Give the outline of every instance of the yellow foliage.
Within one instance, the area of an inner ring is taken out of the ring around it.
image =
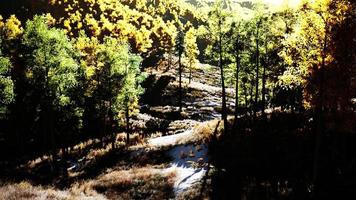
[[[84,0],[80,1],[76,0],[50,0],[50,4],[54,7],[62,4],[62,6],[66,14],[63,20],[58,20],[58,23],[63,25],[68,35],[77,35],[80,30],[85,27],[89,34],[96,37],[103,38],[104,35],[113,37],[125,42],[130,41],[134,50],[140,53],[145,53],[159,49],[163,50],[168,48],[170,49],[174,46],[176,34],[176,26],[180,21],[179,16],[190,14],[194,17],[197,17],[196,12],[196,8],[187,3],[183,0],[171,0],[159,1],[137,0]],[[171,14],[173,18],[171,21],[164,19],[167,13]]]
[[[64,20],[63,24],[66,30],[71,31],[71,27],[70,22],[67,18],[66,20]]]
[[[81,29],[83,25],[82,22],[78,22],[77,25],[77,29]]]
[[[4,25],[3,18],[0,14],[0,29],[3,28]]]
[[[45,16],[47,23],[49,26],[53,26],[56,22],[55,17],[54,19],[50,13],[47,13]]]
[[[9,19],[7,19],[4,27],[5,31],[5,35],[8,40],[19,38],[17,37],[23,33],[23,28],[21,26],[21,22],[17,19],[15,15],[11,15]]]

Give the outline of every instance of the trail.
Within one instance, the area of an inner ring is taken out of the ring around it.
[[[209,160],[208,155],[208,146],[200,141],[196,141],[194,137],[194,127],[202,123],[212,120],[220,118],[220,113],[217,109],[221,104],[221,90],[219,81],[219,75],[214,67],[208,67],[201,65],[194,71],[192,80],[189,84],[187,73],[183,75],[183,85],[186,92],[183,101],[183,111],[186,115],[184,120],[172,120],[169,125],[182,123],[182,128],[172,132],[176,134],[153,138],[148,140],[147,145],[152,148],[170,147],[165,153],[172,159],[167,168],[161,172],[166,173],[175,172],[176,175],[174,185],[175,196],[179,196],[183,192],[188,190],[193,186],[200,183],[207,171],[207,165]],[[150,111],[154,112],[158,116],[164,119],[166,113],[174,112],[178,109],[176,101],[175,103],[176,96],[172,95],[178,86],[178,81],[172,81],[165,90],[162,96],[161,106],[160,104],[150,107]],[[227,100],[228,104],[233,105],[234,90],[231,88],[227,88]],[[174,76],[176,73],[174,68],[163,75]],[[157,77],[163,74],[156,72]],[[188,125],[184,122],[190,120]]]
[[[174,191],[176,195],[186,190],[194,184],[200,181],[205,174],[206,170],[202,165],[208,161],[207,148],[206,144],[180,144],[180,140],[190,136],[192,134],[192,130],[188,130],[182,133],[168,136],[159,137],[154,139],[149,140],[149,144],[156,147],[167,146],[174,146],[167,152],[172,158],[172,160],[169,167],[163,171],[166,173],[175,172],[176,176],[174,187]],[[193,167],[193,164],[197,164],[197,166]]]

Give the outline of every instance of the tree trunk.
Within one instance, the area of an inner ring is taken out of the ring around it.
[[[52,170],[54,171],[56,167],[57,156],[56,149],[56,142],[54,126],[54,123],[53,112],[51,108],[49,111],[49,117],[48,115],[49,121],[49,128],[51,143],[52,159]]]
[[[236,80],[235,87],[235,107],[234,118],[235,116],[234,120],[234,124],[236,124],[238,115],[239,103],[239,94],[238,96],[239,90],[239,62],[240,62],[239,58],[239,54],[237,51],[236,60],[236,75],[235,80],[236,78],[235,82]]]
[[[249,107],[248,106],[248,100],[247,95],[248,97],[247,91],[246,84],[243,80],[242,85],[244,94],[244,98],[245,108]]]
[[[127,146],[128,146],[130,142],[130,129],[129,125],[130,121],[129,112],[129,108],[127,104],[126,107],[125,111],[126,125],[126,132],[127,138],[126,136],[127,140],[126,142]]]
[[[16,151],[17,151],[18,155],[22,155],[24,152],[24,138],[22,138],[26,136],[22,135],[24,132],[24,127],[22,126],[16,126],[15,129],[15,134],[18,147]],[[21,121],[19,122],[24,122],[25,116],[24,118],[23,110],[20,110],[24,108],[23,104],[23,100],[22,98],[18,101],[20,101],[20,105],[18,105],[15,109],[15,111],[16,115],[14,116],[19,116],[19,119],[16,120],[12,119],[14,121],[11,123],[16,124],[17,124],[17,120]]]
[[[181,55],[182,53],[180,49],[179,50],[179,61],[178,59],[179,65],[179,112],[182,112],[182,70],[181,59]]]
[[[221,79],[222,95],[222,119],[224,123],[224,132],[226,135],[228,126],[227,115],[226,96],[224,77],[223,67],[222,58],[222,41],[221,24],[221,19],[219,19],[219,56],[219,63]]]
[[[192,62],[190,59],[189,64],[189,85],[191,83],[192,77]]]
[[[322,57],[322,62],[320,68],[319,90],[319,93],[316,106],[315,118],[316,120],[316,140],[314,156],[313,171],[313,180],[315,187],[315,194],[318,195],[319,187],[319,166],[320,152],[322,140],[324,125],[324,117],[323,119],[324,111],[323,105],[324,103],[324,76],[325,64],[327,45],[327,39],[328,27],[326,24],[325,29],[325,34],[323,42]]]
[[[105,101],[103,101],[104,103],[103,103],[105,108],[106,108],[105,113],[104,115],[103,128],[103,140],[102,147],[106,147],[105,146],[107,142],[107,123],[108,111],[108,107],[107,109],[106,106],[105,103],[106,105]]]
[[[250,110],[249,108],[251,115],[252,115],[254,111],[254,107],[253,96],[253,90],[254,82],[253,78],[251,78],[251,82],[250,85],[251,83],[250,92]]]
[[[258,101],[259,79],[259,32],[260,20],[257,24],[256,42],[256,68],[255,91],[254,111],[254,115],[255,119],[257,117],[258,105]]]
[[[56,148],[54,132],[54,126],[53,111],[50,105],[51,104],[50,101],[49,89],[48,76],[49,70],[47,67],[45,70],[45,78],[44,76],[45,85],[44,92],[45,90],[44,101],[44,118],[47,119],[43,121],[45,121],[45,134],[49,134],[49,139],[51,156],[51,171],[53,172],[56,165],[55,163],[56,161]]]
[[[169,50],[168,55],[168,65],[166,69],[167,72],[170,68],[171,70],[172,60],[172,50],[170,47],[169,49],[168,52]]]
[[[116,140],[116,135],[113,129],[113,118],[112,113],[110,113],[109,116],[109,131],[108,129],[109,135],[113,135],[111,136],[112,138],[112,142],[111,140],[112,145],[112,149],[114,149],[117,147],[115,146]],[[112,100],[110,100],[109,105],[109,110],[111,111],[112,109]],[[110,87],[111,89],[111,85],[110,83]]]
[[[268,62],[268,53],[267,55],[268,51],[267,42],[267,37],[266,40],[265,45],[266,51],[266,55],[265,62],[263,66],[262,83],[262,116],[265,117],[265,106],[266,98],[265,100],[266,92],[266,87],[265,89],[266,81],[266,66]]]

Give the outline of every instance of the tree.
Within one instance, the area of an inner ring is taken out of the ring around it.
[[[189,20],[196,26],[204,20],[202,16],[195,11],[199,9],[183,0],[147,1],[143,0],[127,1],[110,1],[94,0],[86,1],[68,0],[64,1],[58,0],[51,0],[49,3],[50,12],[55,14],[58,26],[63,27],[72,38],[78,36],[80,31],[84,30],[88,36],[94,36],[101,40],[106,36],[111,36],[125,42],[129,43],[132,51],[141,55],[145,60],[144,65],[152,67],[166,53],[174,48],[175,34],[180,22],[185,24]]]
[[[4,30],[4,35],[6,39],[7,40],[11,40],[15,39],[20,35],[22,34],[23,30],[21,26],[21,22],[17,19],[15,15],[11,15],[10,18],[7,19],[3,27],[4,27],[3,32]]]
[[[332,30],[344,22],[345,18],[345,14],[350,11],[348,1],[342,1],[318,0],[311,2],[304,1],[300,10],[297,24],[294,30],[284,42],[287,48],[281,54],[289,67],[281,78],[282,82],[301,85],[304,90],[304,103],[305,107],[314,109],[315,118],[315,147],[313,169],[313,181],[315,185],[315,193],[318,193],[320,181],[319,168],[319,157],[324,129],[324,115],[330,108],[327,97],[329,93],[326,78],[327,71],[334,73],[336,68],[332,69],[332,66],[337,66],[333,53]],[[329,75],[330,78],[335,75]]]
[[[182,61],[182,56],[184,52],[185,47],[184,42],[184,34],[182,29],[180,28],[178,29],[176,45],[176,49],[178,56],[178,62],[179,80],[179,112],[182,112],[182,100],[183,96],[182,85],[182,74],[183,70]]]
[[[98,105],[100,110],[105,110],[104,117],[105,124],[104,124],[107,134],[112,135],[113,138],[112,147],[115,147],[116,134],[114,134],[114,126],[119,123],[126,126],[127,138],[127,144],[129,144],[129,124],[130,117],[137,112],[138,97],[143,91],[139,84],[145,79],[142,73],[141,75],[140,68],[141,59],[140,57],[130,53],[128,45],[120,42],[117,39],[106,37],[98,53],[99,66],[96,76],[98,76],[99,84],[96,90],[96,95],[98,95],[101,103]],[[107,117],[109,128],[106,129],[107,125]]]
[[[278,74],[281,68],[281,63],[283,63],[278,54],[283,47],[280,41],[282,40],[285,33],[285,25],[281,17],[282,13],[276,13],[266,12],[262,20],[262,25],[261,29],[262,29],[264,33],[262,37],[261,60],[262,72],[261,76],[262,81],[261,96],[261,104],[262,116],[265,117],[265,110],[268,102],[267,99],[267,95],[270,91],[274,89],[270,88],[275,86],[277,81],[276,78],[273,78],[273,72]],[[297,106],[292,106],[292,110],[294,110],[293,108]]]
[[[248,44],[247,43],[248,41],[246,36],[246,32],[244,29],[247,24],[246,25],[246,20],[244,19],[240,16],[234,16],[233,20],[230,26],[230,29],[227,35],[230,39],[227,44],[228,46],[229,59],[232,64],[230,66],[232,69],[235,85],[235,99],[234,124],[236,124],[237,119],[239,112],[239,92],[240,94],[239,86],[241,70],[241,64],[245,65],[246,66],[247,65],[246,61],[246,48]]]
[[[75,117],[72,115],[81,115],[81,109],[77,107],[72,95],[78,91],[79,79],[82,74],[79,66],[76,60],[76,53],[70,41],[63,31],[48,26],[46,18],[42,16],[35,16],[33,20],[27,22],[23,37],[23,45],[26,50],[24,55],[26,62],[26,75],[28,82],[31,86],[33,99],[38,106],[38,110],[40,126],[42,130],[44,144],[51,143],[52,155],[55,156],[55,151],[57,147],[56,142],[56,132],[61,129],[60,125],[62,120],[67,121],[59,116],[68,118]],[[73,112],[68,112],[70,110]]]
[[[3,118],[8,111],[8,106],[13,102],[15,94],[14,93],[14,84],[11,77],[11,71],[12,67],[9,58],[5,57],[2,56],[1,49],[1,37],[0,40],[0,118]]]
[[[224,132],[227,133],[228,122],[227,119],[226,93],[225,88],[225,79],[224,72],[223,53],[224,55],[223,48],[223,42],[225,34],[227,31],[224,23],[228,15],[228,13],[227,12],[223,10],[223,0],[219,0],[214,3],[214,4],[210,12],[209,13],[209,27],[211,39],[211,44],[210,48],[212,52],[216,53],[218,55],[211,55],[213,56],[213,60],[218,60],[218,65],[220,70],[220,74],[222,94],[222,119],[224,122]],[[215,50],[214,47],[218,47]]]
[[[124,123],[122,119],[122,124],[126,125],[127,139],[127,145],[131,141],[129,140],[130,128],[130,118],[138,113],[138,105],[139,95],[143,93],[143,88],[139,84],[145,79],[145,74],[142,74],[140,70],[140,66],[142,59],[138,56],[132,55],[128,61],[126,65],[125,72],[125,82],[124,86],[121,90],[121,94],[118,98],[120,107],[125,109],[121,109],[121,113],[125,112],[124,117],[125,121]]]
[[[192,26],[187,32],[185,36],[184,42],[186,47],[185,50],[185,54],[188,60],[189,66],[189,83],[191,83],[192,75],[192,69],[193,67],[196,63],[197,55],[198,57],[199,53],[198,47],[196,41],[196,31]]]

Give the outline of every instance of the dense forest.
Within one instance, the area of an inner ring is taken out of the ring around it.
[[[0,199],[244,199],[249,200],[304,199],[356,199],[356,2],[349,0],[88,0],[3,0],[0,6]]]

